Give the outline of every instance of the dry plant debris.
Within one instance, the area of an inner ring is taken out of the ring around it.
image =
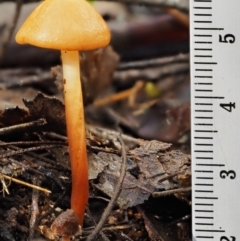
[[[103,18],[108,19],[113,39],[111,47],[81,54],[82,82],[85,91],[84,102],[87,107],[86,119],[89,124],[86,128],[89,163],[89,176],[90,196],[85,215],[82,233],[74,236],[76,241],[84,240],[105,241],[113,240],[148,241],[152,240],[169,241],[191,241],[190,215],[191,203],[190,199],[191,185],[190,159],[189,152],[190,112],[189,105],[189,59],[188,48],[189,30],[178,22],[182,13],[172,16],[158,6],[174,7],[186,13],[188,9],[188,0],[120,0],[109,8],[107,0],[102,7]],[[52,66],[59,64],[59,56],[53,51],[45,51],[28,46],[20,47],[8,39],[14,27],[19,11],[14,3],[9,1],[2,4],[0,10],[0,50],[6,42],[9,48],[4,50],[5,54],[0,61],[0,94],[2,98],[0,105],[0,174],[1,193],[0,198],[0,241],[36,241],[57,240],[50,227],[57,216],[63,215],[70,206],[71,177],[62,90],[62,68],[58,66],[49,71]],[[28,13],[36,3],[23,4],[16,29]],[[145,91],[144,86],[149,83],[161,91],[154,97]],[[101,107],[93,104],[107,99]],[[38,190],[48,190],[52,193],[47,194]],[[143,84],[141,88],[135,88],[139,83]],[[18,4],[28,2],[19,0]],[[138,6],[140,2],[147,5]],[[118,137],[121,133],[122,142]],[[122,164],[126,161],[126,167]]]
[[[51,134],[45,135],[50,127],[55,129],[59,133],[64,133],[64,108],[61,102],[54,98],[50,98],[39,93],[33,101],[23,101],[29,109],[25,111],[18,108],[12,109],[12,114],[17,113],[24,113],[23,117],[15,120],[15,127],[17,122],[21,121],[20,128],[13,128],[8,138],[12,137],[15,142],[1,142],[0,151],[0,156],[4,157],[0,162],[2,172],[19,179],[23,179],[27,182],[32,183],[32,177],[38,177],[40,186],[48,189],[52,192],[49,196],[37,194],[35,202],[31,201],[31,197],[27,197],[27,203],[34,205],[32,210],[39,210],[36,218],[32,213],[35,220],[29,231],[25,232],[25,236],[30,232],[31,236],[34,236],[33,228],[37,225],[43,234],[51,237],[52,233],[49,229],[51,223],[54,219],[56,211],[51,207],[68,207],[69,197],[65,196],[69,190],[70,180],[69,157],[66,142],[62,140],[50,140]],[[180,201],[189,202],[190,190],[190,156],[182,153],[183,152],[171,150],[171,144],[155,141],[138,140],[131,137],[122,136],[126,144],[126,159],[127,163],[125,177],[121,186],[120,193],[117,197],[116,205],[123,210],[127,210],[146,203],[149,198],[164,193],[163,196],[170,195],[175,195]],[[104,200],[107,200],[106,196],[111,199],[114,195],[121,172],[121,147],[116,140],[119,133],[98,127],[98,130],[91,127],[88,131],[89,175],[91,190],[91,198],[100,197]],[[15,202],[16,188],[23,191],[26,188],[18,184],[11,183],[8,187],[10,194],[5,193],[5,197],[0,198],[4,202],[5,198],[11,197],[11,201]],[[34,127],[29,128],[22,124],[25,121],[37,120],[40,116],[46,120],[46,125]],[[15,226],[8,227],[6,236],[11,234],[17,230],[23,236],[23,230],[28,230],[28,225],[24,224],[23,227]],[[28,219],[26,203],[25,205],[21,199],[18,204],[22,206],[24,219]],[[8,111],[3,111],[0,118],[3,127]],[[39,140],[32,141],[26,140],[26,134],[33,137]],[[108,214],[118,223],[116,216],[114,219],[114,210]],[[44,152],[42,154],[35,152],[40,149]],[[5,208],[12,208],[10,202]],[[19,134],[17,139],[15,135],[17,131]],[[16,220],[20,218],[18,212]],[[87,232],[83,228],[83,235]]]

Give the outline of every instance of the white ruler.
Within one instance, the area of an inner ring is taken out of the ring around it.
[[[192,112],[191,116],[192,126],[192,171],[193,175],[192,182],[192,198],[193,240],[240,241],[240,0],[190,0],[191,24],[191,100]]]

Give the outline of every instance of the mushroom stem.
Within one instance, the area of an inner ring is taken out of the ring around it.
[[[64,91],[65,104],[66,120],[68,140],[72,174],[72,184],[71,205],[71,209],[73,209],[78,217],[80,226],[82,226],[85,208],[88,201],[88,167],[86,147],[85,126],[83,104],[82,91],[80,77],[80,60],[78,51],[61,51],[63,71]]]

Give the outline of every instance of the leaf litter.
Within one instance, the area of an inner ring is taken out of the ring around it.
[[[154,140],[150,141],[139,139],[135,139],[135,144],[127,146],[127,170],[117,202],[120,209],[127,209],[143,204],[152,196],[157,192],[162,192],[190,186],[190,157],[182,152],[171,149],[171,144],[161,142]],[[13,151],[12,145],[0,147],[0,156],[8,153],[11,158],[0,160],[2,171],[8,169],[10,175],[23,178],[31,182],[31,174],[32,169],[36,170],[36,174],[40,174],[42,182],[46,186],[53,192],[53,196],[60,192],[56,187],[57,183],[64,183],[59,185],[64,190],[68,188],[70,171],[68,152],[66,142],[62,142],[61,146],[57,145],[50,147],[46,146],[46,150],[44,155],[36,154],[34,159],[28,151],[24,154],[19,154]],[[87,126],[88,134],[89,172],[89,178],[92,185],[92,196],[99,195],[99,192],[111,198],[114,193],[116,184],[120,176],[121,160],[120,150],[103,138],[96,135]],[[46,119],[46,125],[30,129],[28,134],[35,138],[37,137],[40,143],[46,141],[47,137],[43,134],[48,130],[55,131],[62,134],[65,134],[65,121],[64,106],[61,101],[52,97],[48,97],[39,92],[33,100],[23,100],[26,110],[18,108],[7,109],[0,114],[0,122],[2,126],[6,126],[6,120],[11,116],[13,121],[8,123],[14,125],[35,120],[41,118]],[[182,200],[188,200],[189,196],[189,192],[175,192],[176,197]],[[18,131],[23,139],[26,139],[24,128]],[[46,183],[46,180],[55,180],[55,184],[50,185]],[[54,176],[54,171],[61,166],[62,170]],[[17,139],[13,133],[13,140]],[[94,150],[94,145],[99,148]],[[111,137],[115,136],[111,131]],[[48,196],[48,202],[51,202]],[[14,161],[10,161],[12,157]],[[107,130],[103,129],[103,132]],[[15,226],[11,228],[15,229]]]

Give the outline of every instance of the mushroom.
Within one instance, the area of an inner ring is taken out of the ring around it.
[[[88,167],[86,147],[85,126],[82,93],[80,78],[80,60],[78,51],[94,49],[105,47],[110,41],[110,33],[106,24],[99,13],[85,0],[45,0],[32,12],[23,24],[16,36],[17,43],[22,44],[31,44],[40,47],[61,50],[62,63],[63,69],[64,92],[66,119],[67,131],[72,174],[72,183],[71,206],[79,220],[79,224],[82,225],[86,205],[88,201]]]
[[[74,236],[78,234],[81,230],[78,224],[78,218],[76,214],[73,210],[69,209],[59,215],[54,221],[51,226],[52,234],[53,232],[54,237],[58,237],[58,236],[62,237],[62,241],[69,241],[71,236]]]

